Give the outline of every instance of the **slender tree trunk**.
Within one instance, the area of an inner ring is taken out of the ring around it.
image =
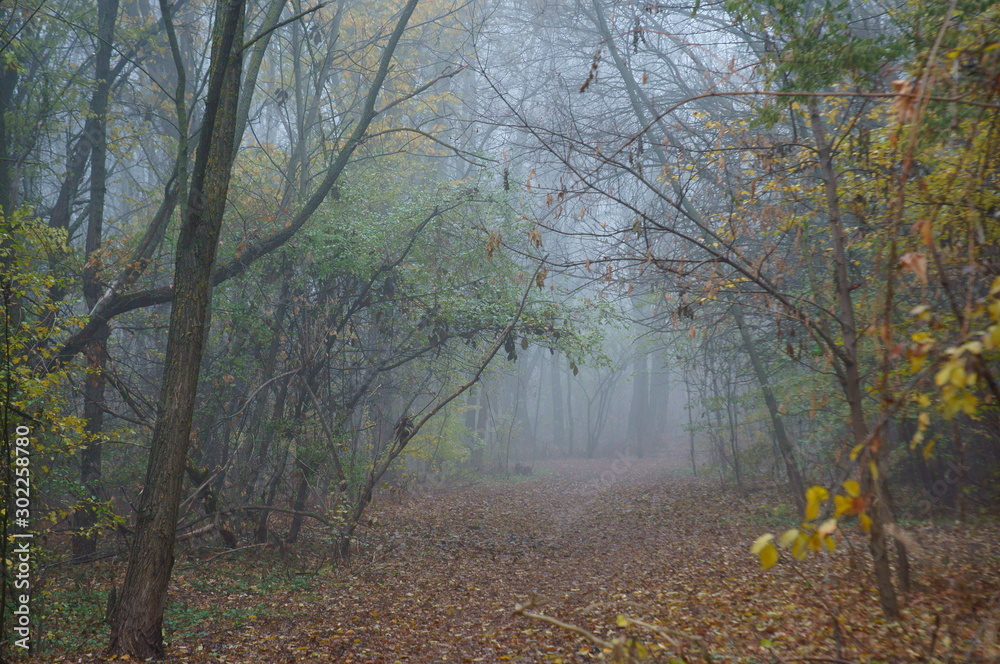
[[[544,348],[537,347],[529,363],[520,375],[518,383],[518,398],[521,405],[519,410],[524,413],[524,423],[522,428],[524,440],[531,448],[533,457],[536,444],[537,406],[534,419],[529,413],[528,396],[532,377],[537,366],[542,361]],[[507,464],[505,463],[504,473],[508,472]],[[509,446],[507,455],[509,458]]]
[[[720,475],[721,476],[726,465],[732,465],[729,461],[722,438],[723,424],[721,414],[723,400],[721,392],[718,386],[717,371],[710,371],[706,361],[706,374],[710,373],[711,377],[710,383],[712,390],[712,394],[715,404],[713,410],[716,421],[715,433],[711,437],[719,461]],[[735,467],[733,470],[735,477],[736,473]],[[723,479],[723,487],[725,483]]]
[[[656,442],[657,447],[662,448],[666,442],[665,432],[667,431],[669,423],[668,417],[670,377],[665,368],[655,366],[659,363],[655,358],[651,358],[649,392],[649,413],[648,422],[650,439]]]
[[[693,406],[691,399],[690,383],[685,378],[686,404],[686,408],[688,416],[688,424],[690,448],[690,458],[693,475],[697,476],[697,471],[695,449],[695,435],[693,423]]]
[[[563,414],[563,399],[561,385],[559,366],[559,355],[558,352],[551,357],[550,373],[551,385],[551,393],[553,408],[552,414],[553,422],[553,443],[556,450],[563,448],[565,444],[565,430]]]
[[[842,222],[832,152],[824,130],[817,106],[813,103],[810,108],[810,127],[816,143],[819,165],[824,184],[829,228],[833,247],[834,277],[838,314],[843,341],[842,352],[843,375],[842,384],[850,411],[851,427],[855,445],[866,445],[868,438],[868,428],[865,418],[863,403],[864,395],[858,360],[858,336],[851,293],[846,252],[846,237]],[[872,521],[869,546],[872,555],[877,587],[883,610],[888,620],[899,620],[899,605],[892,579],[887,547],[885,528],[891,520],[886,498],[880,490],[875,476],[879,471],[879,451],[877,446],[868,446],[861,458],[862,489],[875,497],[870,513]]]
[[[740,493],[745,493],[745,486],[743,481],[739,455],[738,434],[738,405],[733,384],[732,374],[727,374],[726,399],[727,420],[729,424],[730,434],[730,446],[733,457],[733,465],[737,484],[737,488]]]
[[[644,455],[646,440],[648,436],[649,396],[649,375],[647,369],[648,356],[641,352],[633,361],[633,391],[629,419],[629,429],[632,439],[632,445],[633,453],[640,458]]]
[[[966,482],[965,455],[965,446],[960,427],[957,419],[952,419],[953,436],[955,441],[957,466],[957,475],[955,488],[956,504],[958,515],[958,520],[963,523],[966,521],[966,509],[965,488]]]
[[[13,165],[13,152],[11,130],[7,122],[8,114],[13,110],[15,93],[19,77],[19,69],[15,66],[6,66],[0,67],[0,216],[8,220],[16,207],[18,184]]]
[[[283,479],[285,475],[285,470],[289,453],[290,453],[289,444],[285,443],[281,448],[279,459],[265,487],[262,497],[261,506],[267,508],[273,506]],[[254,532],[254,538],[257,543],[266,543],[270,534],[269,523],[270,509],[264,509],[259,512]]]
[[[474,457],[478,449],[481,452],[482,447],[476,440],[477,399],[478,393],[477,386],[469,389],[466,399],[466,409],[464,423],[467,432],[466,437],[466,446],[470,452],[470,456]],[[475,467],[474,461],[473,466]]]
[[[566,435],[567,451],[568,455],[572,456],[574,452],[574,438],[575,430],[572,409],[572,387],[573,377],[571,373],[567,373],[566,392],[567,429]]]
[[[479,434],[480,443],[484,448],[487,443],[488,431],[489,405],[488,398],[485,387],[479,384],[478,397],[479,406],[477,410],[477,430]]]
[[[80,454],[80,477],[87,501],[96,501],[102,499],[101,484],[102,475],[101,468],[102,456],[101,451],[106,383],[105,370],[107,331],[106,327],[88,346],[85,352],[88,368],[84,389],[84,414],[87,442]],[[93,530],[97,522],[97,514],[93,504],[88,502],[74,512],[72,524],[75,531],[72,541],[74,562],[86,562],[96,551],[98,536]]]
[[[532,421],[531,436],[532,458],[540,458],[538,446],[538,428],[540,416],[540,407],[542,395],[542,390],[544,383],[544,365],[539,371],[539,381],[538,389],[536,393],[536,407]]]
[[[734,319],[740,332],[744,347],[750,359],[771,420],[779,453],[784,463],[790,489],[793,495],[793,499],[802,517],[805,512],[805,485],[795,457],[794,449],[785,429],[783,419],[780,413],[776,399],[771,388],[767,372],[757,352],[753,342],[745,328],[741,310],[737,305],[734,309]]]
[[[107,188],[107,138],[106,133],[111,81],[111,60],[114,44],[114,34],[118,11],[118,0],[101,0],[98,4],[98,48],[95,58],[95,89],[90,106],[92,122],[86,123],[90,134],[86,137],[91,147],[90,205],[88,211],[88,225],[85,243],[86,258],[83,274],[83,292],[88,308],[93,308],[99,299],[102,286],[95,254],[103,244],[103,226]],[[86,446],[81,452],[81,483],[90,501],[100,498],[102,442],[106,382],[105,369],[109,331],[105,325],[85,349],[89,370],[84,391],[84,405],[85,429],[89,439]],[[97,518],[93,503],[86,503],[74,516],[74,528],[83,532],[73,537],[73,552],[75,560],[85,560],[95,553],[98,539],[94,530]]]
[[[232,170],[236,110],[240,83],[245,0],[218,0],[212,39],[212,55],[201,136],[176,251],[173,305],[170,318],[162,390],[150,448],[146,480],[138,510],[135,535],[130,550],[126,577],[113,610],[109,652],[141,658],[163,657],[162,623],[173,560],[174,539],[201,362],[206,339],[211,293],[211,278]]]
[[[286,542],[293,543],[297,541],[303,522],[303,517],[302,513],[305,511],[308,495],[310,471],[308,467],[300,461],[297,461],[297,483],[296,492],[292,508],[295,513],[291,522],[289,532],[286,538]]]

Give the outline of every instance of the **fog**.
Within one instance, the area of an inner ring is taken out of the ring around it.
[[[467,553],[512,567],[479,580],[502,589],[530,548],[544,574],[507,592],[504,601],[560,575],[555,550],[588,564],[608,532],[648,549],[627,559],[655,577],[655,560],[685,549],[676,531],[705,546],[692,578],[714,577],[724,565],[775,565],[848,545],[869,552],[878,625],[899,623],[927,549],[901,523],[973,522],[996,509],[1000,325],[996,7],[977,4],[745,2],[468,1],[104,0],[4,0],[0,5],[0,292],[3,298],[4,560],[14,561],[14,541],[37,537],[32,562],[3,565],[0,627],[12,635],[52,574],[64,594],[70,570],[83,570],[72,588],[102,594],[84,612],[110,655],[165,657],[164,619],[181,555],[195,568],[222,559],[267,568],[278,559],[290,575],[374,574],[407,545],[446,568]],[[692,602],[634,620],[611,610],[617,629],[650,629],[655,638],[599,634],[535,615],[535,595],[512,615],[575,634],[588,644],[556,660],[600,656],[640,662],[655,639],[668,661],[686,661],[695,644],[656,627]],[[871,635],[885,651],[858,649],[858,661],[904,647],[935,660],[940,625],[925,617],[920,646]],[[741,648],[769,657],[788,631],[760,624]],[[846,661],[843,612],[827,607],[834,637],[828,661]],[[469,529],[492,533],[468,540],[462,513],[478,501],[496,507]],[[60,594],[49,614],[60,628],[72,622],[77,600]],[[590,578],[606,579],[615,563],[601,556]],[[363,661],[397,661],[386,646]],[[22,646],[3,636],[0,661]],[[16,640],[42,649],[42,631]],[[581,601],[574,619],[595,620]],[[977,633],[965,623],[946,637]],[[534,509],[549,525],[523,521]]]

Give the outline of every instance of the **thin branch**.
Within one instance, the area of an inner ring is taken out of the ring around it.
[[[267,29],[262,31],[249,41],[243,44],[240,50],[246,50],[262,39],[278,29],[294,22],[327,6],[329,3],[323,2],[312,8],[303,11],[283,21],[282,21]]]

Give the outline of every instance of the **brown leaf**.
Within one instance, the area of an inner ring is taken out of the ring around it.
[[[924,285],[928,284],[927,273],[927,259],[923,254],[915,252],[910,252],[900,257],[900,264],[905,271],[913,272]]]
[[[917,96],[919,87],[912,79],[900,79],[892,82],[893,90],[897,95],[893,103],[893,107],[897,115],[899,122],[904,124],[910,122],[916,117],[917,109]]]
[[[915,233],[919,233],[925,245],[931,246],[932,242],[932,225],[930,219],[923,219],[914,223],[911,230]]]

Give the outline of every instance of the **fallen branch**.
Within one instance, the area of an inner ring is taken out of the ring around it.
[[[512,615],[520,616],[550,624],[580,636],[601,649],[612,653],[615,661],[631,664],[642,661],[633,653],[636,642],[632,638],[618,637],[608,641],[585,629],[550,616],[529,610],[546,603],[533,593],[526,604],[516,604]],[[683,650],[685,645],[677,639],[696,642],[701,655],[707,663],[712,661],[700,637],[685,633],[638,619],[620,616],[618,622],[619,626],[635,625],[651,631],[674,647]]]

